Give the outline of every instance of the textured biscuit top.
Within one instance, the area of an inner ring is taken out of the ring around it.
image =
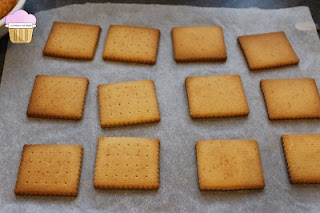
[[[227,75],[223,76],[208,76],[186,77],[186,85],[189,103],[190,114],[192,118],[201,118],[220,117],[243,116],[249,114],[249,110],[244,91],[242,85],[241,79],[239,75]]]
[[[35,81],[30,99],[27,111],[27,115],[30,117],[57,118],[64,119],[69,119],[78,120],[82,118],[84,109],[86,94],[89,82],[88,78],[78,77],[56,76],[37,75]]]
[[[83,151],[82,146],[78,145],[52,144],[46,144],[42,145],[25,145],[23,149],[19,172],[16,184],[15,194],[20,195],[54,195],[73,196],[77,196],[80,176],[82,157]]]
[[[147,123],[158,122],[160,121],[160,117],[154,83],[152,80],[141,80],[139,81],[123,82],[101,85],[98,86],[98,92],[99,104],[101,127],[109,127],[129,125]]]
[[[316,84],[314,79],[305,78],[303,79],[283,79],[261,80],[261,86],[264,96],[267,107],[269,119],[288,119],[311,118],[320,118],[320,99]]]
[[[320,183],[320,134],[310,134],[308,135],[282,135],[282,142],[288,167],[289,174],[291,183]]]
[[[94,187],[101,189],[159,189],[159,159],[160,143],[158,139],[144,138],[109,137],[100,137],[98,141],[98,148],[96,160],[96,165],[94,179]]]
[[[289,65],[297,64],[299,63],[299,59],[296,54],[288,40],[284,32],[276,32],[272,33],[269,33],[252,35],[240,36],[238,38],[239,43],[247,61],[250,70],[263,69],[267,68],[271,68]]]
[[[254,140],[209,140],[205,141],[197,141],[196,145],[197,155],[197,160],[199,180],[201,190],[225,190],[248,189],[254,189],[265,188],[264,179],[260,160],[260,156],[257,142]]]
[[[100,26],[83,24],[69,23],[58,22],[54,22],[49,36],[46,44],[43,51],[43,55],[47,56],[51,56],[67,58],[86,60],[93,60],[101,30]]]
[[[172,28],[172,33],[174,54],[175,60],[178,62],[205,61],[224,61],[227,59],[226,48],[222,28],[219,26],[192,26],[190,27],[176,27]]]
[[[155,64],[157,56],[159,39],[160,37],[160,30],[151,28],[136,27],[130,26],[111,25],[109,28],[104,51],[103,55],[103,59],[108,60],[122,61],[131,62],[153,64]]]

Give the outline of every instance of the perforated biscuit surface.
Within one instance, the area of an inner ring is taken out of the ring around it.
[[[156,61],[157,53],[160,34],[160,30],[156,29],[148,28],[137,27],[127,26],[111,25],[109,28],[108,34],[103,55],[103,59],[107,60],[111,60],[132,62],[154,64]]]
[[[261,88],[263,92],[265,101],[267,108],[269,119],[288,119],[311,118],[320,118],[320,99],[316,84],[314,79],[309,79],[281,79],[261,80]]]
[[[206,141],[197,141],[196,145],[197,157],[198,172],[200,187],[201,190],[225,190],[248,189],[254,189],[265,188],[264,179],[260,161],[259,151],[257,142],[254,140],[210,140]]]
[[[78,145],[25,145],[22,154],[19,172],[16,184],[15,194],[20,195],[54,195],[77,196],[80,176],[82,157],[82,146]]]
[[[100,34],[100,26],[92,25],[80,24],[72,23],[54,22],[49,36],[46,44],[44,48],[43,54],[47,56],[52,56],[68,58],[87,60],[92,60],[95,54],[96,48]]]
[[[291,183],[320,183],[320,134],[312,134],[310,135],[282,135],[282,142],[283,146],[288,167],[289,174]]]
[[[99,138],[98,143],[94,183],[95,188],[106,189],[159,189],[159,149],[160,143],[158,139],[136,138]]]
[[[176,27],[172,28],[172,33],[174,53],[175,60],[178,62],[205,61],[225,61],[227,58],[226,48],[222,28],[219,26],[193,26],[191,27]]]
[[[141,80],[143,81],[138,81],[115,83],[111,84],[99,85],[98,88],[99,103],[100,115],[101,127],[107,127],[129,125],[144,123],[156,122],[160,122],[160,116],[157,101],[154,84],[152,80]]]
[[[247,61],[250,70],[255,70],[260,69],[271,68],[289,65],[297,64],[299,63],[299,59],[296,54],[288,40],[284,32],[276,32],[272,33],[269,33],[252,35],[240,36],[238,38],[239,43]]]
[[[188,77],[186,79],[186,85],[188,97],[190,114],[192,118],[201,118],[220,117],[243,116],[249,114],[249,110],[242,84],[240,76],[236,75],[229,75],[225,76],[210,76]]]
[[[37,75],[36,78],[30,99],[27,111],[27,115],[30,117],[59,118],[62,119],[73,119],[77,120],[82,118],[83,113],[87,89],[89,82],[87,78],[77,77],[53,76],[47,76]]]

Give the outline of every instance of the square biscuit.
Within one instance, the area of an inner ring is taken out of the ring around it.
[[[176,27],[172,28],[172,35],[173,43],[174,55],[176,62],[185,62],[208,61],[225,61],[227,58],[226,48],[224,40],[223,32],[221,26],[191,26],[189,27]]]
[[[100,26],[83,24],[69,23],[58,22],[54,22],[49,36],[46,44],[43,51],[43,56],[50,56],[66,58],[85,60],[93,60],[96,50],[97,45],[101,30]]]
[[[282,143],[286,159],[291,184],[302,183],[320,183],[320,134],[309,134],[307,135],[282,135]]]
[[[160,30],[151,28],[135,27],[131,26],[111,25],[109,29],[107,37],[103,54],[103,59],[106,60],[121,61],[130,62],[151,64],[155,64],[157,56],[159,40],[160,36]]]
[[[246,99],[242,84],[241,79],[239,75],[226,75],[224,76],[209,76],[187,77],[186,80],[186,84],[189,106],[190,116],[193,118],[205,118],[222,117],[245,116],[249,114],[249,108]]]
[[[200,190],[226,190],[249,189],[261,189],[265,186],[263,173],[260,160],[260,156],[257,142],[254,140],[209,140],[205,141],[196,141],[197,162]]]
[[[292,119],[315,118],[320,118],[320,99],[316,84],[314,79],[308,78],[303,78],[299,79],[281,79],[261,80],[260,84],[264,97],[268,112],[268,116],[270,120],[284,119]]]
[[[98,189],[146,189],[151,190],[159,188],[159,159],[160,143],[158,139],[140,138],[130,138],[120,137],[116,138],[110,137],[99,137],[98,142],[94,180],[94,187]]]
[[[82,145],[68,145],[46,144],[44,145],[24,145],[20,165],[16,186],[14,191],[16,195],[49,195],[72,196],[77,196],[81,170],[83,150]]]
[[[137,124],[158,122],[160,121],[160,117],[157,100],[154,83],[152,80],[141,80],[139,81],[124,82],[101,85],[98,86],[98,97],[99,101],[100,117],[101,127],[110,127],[132,125]]]
[[[83,77],[50,76],[42,75],[37,75],[35,81],[29,103],[27,111],[27,117],[33,117],[52,118],[65,119],[78,120],[82,119],[89,80]]]
[[[299,59],[286,36],[284,32],[275,32],[271,33],[259,34],[252,35],[238,36],[238,41],[240,45],[248,64],[250,70],[254,70],[272,68],[290,65],[294,65],[299,63]]]

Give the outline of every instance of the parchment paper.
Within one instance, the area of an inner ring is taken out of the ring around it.
[[[285,212],[320,211],[320,187],[316,185],[290,185],[285,160],[280,140],[281,134],[319,133],[320,120],[269,121],[259,84],[260,79],[311,77],[320,85],[319,69],[320,65],[320,44],[308,7],[274,10],[246,9],[202,8],[182,6],[101,4],[69,5],[68,6],[35,14],[38,20],[32,43],[23,45],[9,43],[0,90],[0,163],[0,205],[1,211],[16,211],[39,212],[46,210],[66,212],[86,211],[129,211],[133,212],[164,211],[188,211],[192,212],[233,211]],[[97,140],[99,136],[153,137],[161,140],[160,169],[160,187],[159,191],[119,190],[94,190],[93,180]],[[223,192],[199,192],[195,151],[195,141],[209,139],[245,139],[245,138],[258,140],[266,186],[264,190],[246,190]],[[84,148],[79,194],[77,198],[60,197],[14,196],[14,190],[23,144],[43,144],[45,143],[81,144]],[[101,84],[124,81],[140,80],[141,79],[154,79],[161,116],[161,123],[117,128],[102,129],[99,124],[97,86]],[[242,79],[250,110],[249,117],[192,120],[189,115],[186,91],[184,82],[186,76],[211,75],[223,75],[225,74],[240,74]],[[36,74],[79,76],[88,77],[90,81],[84,115],[82,121],[73,121],[26,118],[26,110]],[[117,24],[153,27],[161,30],[161,35],[157,63],[153,66],[127,63],[106,62],[102,60],[102,53],[109,24]],[[172,27],[186,25],[219,25],[223,27],[228,57],[226,63],[198,63],[178,64],[174,61],[170,31]],[[90,62],[43,57],[42,51],[51,28],[53,21],[75,22],[101,25],[102,31],[95,58]],[[284,31],[300,59],[300,65],[255,72],[250,72],[236,39],[240,35],[273,31]]]

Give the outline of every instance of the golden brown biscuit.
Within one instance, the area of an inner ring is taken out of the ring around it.
[[[86,60],[93,60],[101,30],[100,26],[92,25],[80,24],[72,23],[54,22],[49,36],[46,44],[43,51],[43,55],[47,56],[51,56],[67,58]]]
[[[157,56],[158,46],[160,35],[160,30],[156,29],[129,26],[111,25],[107,36],[103,57],[104,60],[108,60],[121,61],[141,63],[151,64],[155,64]]]
[[[8,15],[8,14],[15,6],[17,2],[15,1],[17,0],[1,0],[0,3],[0,19],[1,19],[7,15]]]
[[[192,26],[188,27],[176,27],[172,28],[172,35],[173,43],[174,55],[176,62],[182,62],[205,61],[224,61],[227,59],[227,55],[222,28],[219,26]]]
[[[140,81],[123,82],[101,85],[98,86],[98,95],[99,101],[100,117],[101,127],[110,127],[130,125],[146,123],[158,122],[160,121],[160,117],[157,100],[154,84],[152,80],[142,80]]]
[[[314,79],[305,78],[303,79],[284,79],[262,80],[260,84],[263,93],[267,108],[269,120],[280,119],[289,119],[312,118],[320,118],[320,99],[316,84]]]
[[[24,145],[21,160],[19,172],[14,193],[17,195],[50,195],[73,196],[77,196],[80,177],[83,149],[81,145],[67,145],[48,144],[44,145]]]
[[[201,118],[224,117],[241,116],[245,116],[249,114],[249,110],[244,91],[242,85],[241,79],[239,75],[227,75],[223,76],[210,76],[188,77],[186,79],[186,85],[189,103],[190,116],[193,118]]]
[[[27,116],[30,117],[56,118],[63,119],[68,119],[77,120],[82,119],[84,108],[87,90],[89,82],[87,78],[79,77],[51,76],[39,75],[36,78],[30,99],[27,111]]]
[[[96,162],[94,181],[94,187],[98,189],[159,189],[159,159],[160,143],[158,139],[138,138],[127,138],[99,137],[98,144]]]
[[[261,189],[265,186],[259,151],[257,142],[254,140],[209,140],[205,141],[197,141],[196,146],[198,171],[200,190],[226,190],[249,189]]]
[[[284,32],[273,32],[275,33],[270,33],[251,35],[239,36],[238,41],[244,54],[248,64],[250,70],[264,69],[284,66],[297,64],[299,63],[299,59],[293,49]]]
[[[282,142],[284,150],[287,163],[290,180],[291,184],[300,183],[320,183],[320,134],[310,134],[308,135],[282,135]]]

